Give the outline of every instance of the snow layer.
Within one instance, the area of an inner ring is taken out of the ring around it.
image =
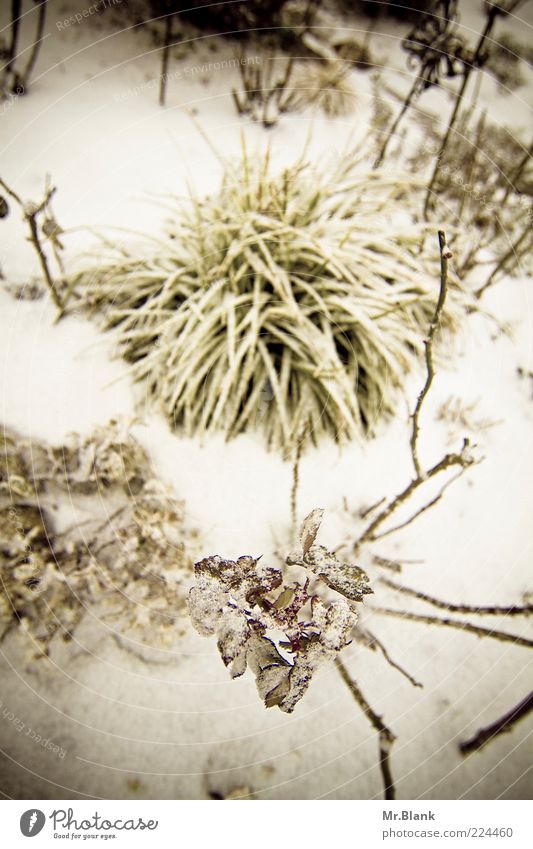
[[[213,642],[190,631],[173,652],[133,645],[128,653],[110,639],[109,627],[88,618],[73,643],[47,661],[25,664],[25,647],[15,640],[1,646],[0,764],[2,792],[13,797],[205,798],[238,789],[257,798],[380,798],[376,737],[333,666],[323,669],[292,716],[263,708],[250,675],[231,681]],[[234,71],[213,72],[207,80],[185,75],[169,83],[166,109],[157,106],[158,53],[143,33],[124,28],[111,12],[59,32],[56,24],[73,12],[69,3],[51,1],[46,38],[30,93],[9,105],[3,113],[2,176],[25,197],[38,197],[47,171],[59,188],[55,208],[58,220],[67,229],[70,253],[95,243],[80,228],[87,224],[129,227],[154,233],[165,209],[145,201],[147,193],[185,193],[189,181],[200,193],[217,184],[221,166],[191,119],[190,112],[222,153],[236,151],[242,126],[229,97]],[[202,529],[201,557],[217,553],[231,559],[245,553],[269,558],[289,544],[291,468],[250,434],[226,443],[220,438],[192,441],[172,433],[127,377],[125,364],[113,358],[113,339],[79,316],[55,324],[49,300],[15,301],[4,291],[0,295],[1,421],[27,435],[58,441],[73,429],[82,433],[118,414],[140,416],[134,432],[147,449],[160,475],[188,505],[190,520]],[[425,415],[421,452],[428,461],[466,436],[435,417],[450,394],[476,406],[471,419],[497,424],[470,432],[486,459],[448,492],[445,500],[408,529],[375,547],[382,556],[412,560],[401,575],[406,584],[446,599],[472,603],[512,603],[528,590],[527,573],[531,561],[532,389],[515,375],[517,366],[533,369],[530,281],[501,282],[487,297],[487,306],[513,327],[512,338],[496,332],[490,320],[471,318],[456,349],[440,368]],[[521,700],[530,687],[531,656],[522,648],[366,613],[365,623],[425,687],[414,689],[378,655],[354,644],[344,651],[349,671],[398,737],[393,753],[393,769],[400,798],[526,798],[531,792],[527,720],[480,753],[462,760],[456,744]],[[326,508],[321,540],[332,547],[353,535],[354,521],[342,506],[345,498],[351,512],[403,487],[410,476],[406,406],[400,405],[397,419],[381,428],[377,440],[341,451],[330,443],[303,456],[298,510],[301,517],[317,506]],[[362,135],[370,110],[368,77],[358,73],[359,108],[353,117],[333,121],[307,115],[286,116],[273,132],[246,125],[247,137],[263,146],[269,138],[278,162],[298,154],[312,126],[311,154],[322,158]],[[23,283],[38,270],[16,209],[2,225],[1,267],[8,283]],[[505,96],[486,80],[481,97],[495,119],[525,127],[531,114],[525,90]],[[204,38],[172,67],[181,69],[235,53],[234,46]],[[375,42],[386,60],[403,68],[398,42],[403,33],[391,26]],[[470,4],[463,23],[479,30],[480,16]],[[35,740],[37,734],[66,750],[61,757]],[[435,93],[423,105],[447,109],[447,98]],[[522,38],[532,21],[513,24]],[[395,598],[408,609],[421,608],[408,600]],[[420,376],[409,383],[414,400]],[[390,74],[398,88],[409,81]]]

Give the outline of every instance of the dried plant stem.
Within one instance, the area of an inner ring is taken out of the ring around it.
[[[292,471],[291,504],[290,502],[292,530],[293,535],[295,535],[298,527],[298,512],[297,508],[298,492],[300,481],[299,475],[301,459],[307,435],[307,428],[304,428],[301,436],[296,446]]]
[[[468,455],[469,441],[465,439],[461,453],[450,453],[446,455],[436,464],[425,472],[425,477],[416,478],[410,482],[404,490],[392,499],[384,509],[376,516],[356,542],[354,548],[358,549],[363,542],[372,541],[387,534],[378,535],[374,533],[403,503],[407,501],[420,486],[446,469],[458,465],[465,469],[475,461]],[[414,516],[402,525],[408,524],[416,517]],[[418,513],[423,512],[421,509]]]
[[[499,734],[510,731],[517,722],[533,711],[533,690],[522,700],[509,711],[490,725],[479,730],[473,737],[458,746],[462,754],[466,754],[479,750],[496,738]]]
[[[3,77],[5,86],[9,74],[13,72],[13,67],[16,57],[19,33],[20,31],[21,9],[21,0],[12,0],[11,5],[11,38],[8,53],[8,60],[4,68]]]
[[[481,298],[485,291],[489,288],[496,282],[496,278],[500,272],[505,270],[505,267],[510,259],[514,257],[517,262],[518,260],[517,252],[527,237],[532,231],[531,222],[528,220],[525,227],[509,249],[499,261],[489,276],[487,280],[474,294],[478,299]]]
[[[455,613],[498,616],[498,615],[511,616],[528,616],[533,614],[533,605],[528,605],[520,606],[516,605],[504,606],[474,606],[444,602],[431,596],[419,591],[399,584],[388,578],[380,578],[379,582],[395,590],[404,594],[428,603],[435,607]]]
[[[55,191],[54,187],[46,187],[44,200],[39,205],[31,204],[25,204],[17,194],[0,178],[0,186],[20,207],[22,211],[24,219],[27,222],[30,233],[29,239],[33,245],[41,266],[44,278],[52,299],[59,311],[60,318],[63,310],[63,305],[57,291],[55,283],[49,267],[48,261],[40,240],[37,220],[39,216],[47,207]]]
[[[408,612],[373,606],[372,610],[377,613],[406,620],[430,625],[434,624],[452,628],[470,633],[480,637],[489,637],[502,642],[510,642],[516,645],[528,648],[533,648],[533,641],[521,636],[511,634],[497,630],[485,628],[470,623],[452,619],[412,613]]]
[[[440,501],[448,487],[452,485],[466,470],[466,465],[460,468],[458,472],[447,480],[445,484],[441,487],[436,496],[420,508],[408,518],[398,524],[386,529],[373,537],[374,540],[381,539],[403,529],[411,524],[422,514],[434,506]]]
[[[519,162],[516,167],[508,178],[507,186],[503,197],[500,204],[500,207],[505,204],[511,191],[516,191],[516,184],[530,160],[533,154],[533,140],[529,147],[525,152],[523,157]]]
[[[159,103],[161,106],[165,106],[166,86],[168,74],[168,68],[170,56],[170,52],[172,37],[172,28],[174,13],[170,12],[165,16],[165,27],[164,44],[162,54],[159,98]]]
[[[494,25],[498,10],[497,5],[493,5],[488,9],[486,23],[476,46],[471,63],[465,66],[463,78],[460,88],[456,96],[455,105],[437,155],[434,167],[427,188],[423,211],[423,215],[426,221],[433,205],[433,192],[440,167],[458,117],[466,89],[472,72],[478,68],[479,60]]]
[[[419,79],[417,76],[406,98],[398,115],[388,131],[377,157],[372,168],[376,169],[380,167],[385,157],[388,146],[391,140],[395,135],[401,121],[411,104],[416,94],[419,87]]]
[[[481,148],[482,141],[485,130],[487,113],[485,109],[482,113],[477,126],[469,168],[466,180],[466,185],[472,185],[475,177],[478,165],[478,154]],[[464,212],[468,205],[470,196],[467,191],[463,191],[459,209],[457,215],[458,220],[460,225]]]
[[[358,705],[378,734],[379,740],[379,746],[380,766],[384,788],[384,799],[393,801],[396,797],[396,791],[392,775],[390,760],[390,753],[396,737],[379,716],[368,703],[357,684],[351,677],[342,661],[337,656],[335,663],[341,677]]]
[[[448,263],[450,252],[447,246],[445,233],[440,230],[438,234],[441,263],[440,286],[438,299],[430,325],[427,338],[424,343],[425,348],[426,380],[417,400],[412,419],[412,429],[410,443],[412,458],[416,476],[406,487],[380,510],[355,543],[354,550],[358,549],[363,542],[373,541],[409,525],[420,515],[440,500],[446,488],[462,474],[474,461],[469,452],[469,441],[465,439],[460,453],[448,453],[437,463],[427,470],[423,470],[418,457],[419,419],[423,404],[431,386],[435,375],[433,356],[433,341],[440,322],[446,298],[448,282]],[[375,532],[401,505],[409,499],[420,486],[446,469],[454,466],[460,466],[460,472],[445,484],[434,498],[402,523],[379,534]]]
[[[38,57],[41,45],[43,40],[47,6],[47,0],[42,0],[38,8],[38,17],[36,31],[36,39],[33,45],[31,53],[25,69],[21,78],[21,82],[25,91]]]
[[[360,635],[363,644],[371,650],[379,650],[389,665],[401,674],[415,687],[420,688],[424,686],[418,681],[406,670],[391,657],[385,645],[371,632],[358,626],[355,632],[356,636]]]
[[[446,244],[446,237],[443,231],[438,232],[441,268],[439,296],[433,317],[431,321],[427,338],[424,342],[425,352],[425,358],[427,374],[425,383],[418,397],[412,419],[411,449],[413,462],[417,478],[424,477],[418,456],[419,418],[423,403],[428,393],[435,375],[433,359],[433,342],[435,334],[438,328],[446,297],[448,278],[448,262],[450,254]]]

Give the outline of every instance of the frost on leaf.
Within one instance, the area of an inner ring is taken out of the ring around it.
[[[193,626],[201,635],[216,635],[219,652],[232,677],[240,676],[249,668],[254,673],[259,694],[267,707],[277,706],[290,714],[305,693],[313,676],[320,666],[332,660],[351,641],[351,632],[357,621],[354,603],[371,591],[365,573],[356,566],[340,563],[333,554],[315,543],[324,511],[316,509],[303,522],[300,537],[301,549],[287,558],[287,566],[299,566],[306,570],[302,580],[286,584],[283,570],[266,566],[260,559],[242,555],[237,561],[225,560],[219,556],[209,557],[194,565],[196,582],[189,595],[189,609]],[[342,596],[334,600],[319,597],[318,590],[325,585]],[[281,632],[285,636],[277,644],[270,635]]]
[[[324,509],[315,509],[307,516],[302,525],[300,533],[300,539],[304,557],[305,557],[314,543],[320,527],[324,513]]]
[[[332,589],[352,601],[361,602],[366,594],[372,593],[366,574],[360,567],[339,561],[334,553],[323,546],[314,544],[323,516],[323,510],[314,510],[306,517],[300,530],[301,550],[291,553],[287,558],[287,565],[298,565],[308,568],[315,576],[323,581]]]

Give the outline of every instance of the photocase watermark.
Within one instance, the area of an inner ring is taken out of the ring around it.
[[[60,32],[74,25],[80,24],[85,20],[95,14],[100,13],[108,8],[116,7],[122,4],[125,0],[97,0],[93,4],[61,21],[56,21],[56,27]]]
[[[86,841],[84,840],[99,838],[104,840],[115,839],[123,832],[140,831],[155,831],[158,827],[160,821],[151,819],[145,821],[142,817],[110,819],[103,816],[97,811],[88,818],[75,819],[74,808],[62,809],[55,809],[47,816],[41,810],[33,808],[25,811],[20,818],[20,830],[25,837],[33,837],[40,833],[46,823],[47,817],[50,822],[54,838]]]
[[[29,809],[23,813],[20,819],[20,829],[23,835],[27,837],[33,837],[40,833],[46,822],[46,818],[43,812],[38,809]]]
[[[234,69],[244,65],[257,65],[261,63],[261,57],[257,56],[249,57],[234,57],[206,63],[181,67],[173,71],[160,75],[114,95],[114,100],[117,102],[123,101],[139,95],[146,91],[152,90],[159,87],[162,80],[164,83],[182,79],[191,79],[215,72],[228,69]]]
[[[50,738],[42,736],[26,723],[4,704],[0,698],[0,716],[5,720],[13,725],[17,732],[24,735],[37,744],[57,755],[62,761],[67,754],[67,750],[54,743]]]

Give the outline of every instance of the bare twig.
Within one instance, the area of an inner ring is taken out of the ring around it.
[[[360,518],[365,518],[373,512],[386,501],[386,497],[384,496],[373,504],[367,507],[361,508],[359,513]]]
[[[37,59],[44,36],[44,32],[47,7],[47,0],[42,0],[38,8],[38,17],[36,29],[36,38],[29,58],[25,69],[20,78],[20,82],[25,92]]]
[[[448,453],[436,464],[425,472],[425,477],[412,480],[404,490],[392,499],[367,527],[355,543],[354,549],[358,549],[363,542],[373,541],[379,537],[375,532],[398,508],[412,496],[415,491],[427,481],[448,468],[458,465],[466,469],[476,461],[469,454],[470,443],[468,439],[465,439],[460,453]]]
[[[379,746],[380,766],[384,788],[384,799],[393,800],[397,797],[390,765],[390,753],[396,737],[383,721],[382,717],[376,714],[365,698],[355,681],[351,677],[342,661],[337,656],[335,663],[342,679],[349,689],[351,694],[378,734],[379,738]]]
[[[8,60],[4,68],[3,75],[3,87],[7,86],[8,75],[13,73],[13,68],[17,52],[18,39],[20,30],[21,10],[21,0],[12,0],[11,5],[11,36],[10,45],[8,51]]]
[[[295,537],[298,525],[297,517],[298,513],[297,507],[298,491],[300,482],[299,475],[301,459],[306,440],[308,428],[304,427],[296,446],[292,474],[291,500],[290,504],[291,516],[292,532]]]
[[[367,629],[363,629],[359,624],[354,631],[354,638],[360,641],[361,643],[372,651],[379,650],[389,665],[401,674],[415,687],[421,688],[424,686],[418,681],[406,670],[394,660],[393,660],[384,644],[371,632]]]
[[[485,291],[493,285],[499,273],[504,270],[509,260],[513,258],[518,261],[517,251],[532,231],[531,221],[528,220],[524,229],[514,242],[509,249],[499,261],[489,276],[486,282],[475,292],[475,296],[479,298],[483,295]]]
[[[485,628],[467,622],[451,619],[425,615],[373,606],[372,611],[393,617],[430,625],[434,624],[465,631],[480,637],[489,637],[504,642],[510,642],[516,645],[528,648],[533,648],[533,641],[521,636],[511,634],[497,630]]]
[[[56,190],[55,187],[45,186],[45,195],[43,201],[39,204],[29,202],[25,204],[17,193],[12,190],[0,177],[0,186],[20,207],[30,232],[29,240],[33,245],[39,261],[48,290],[54,303],[59,311],[59,318],[63,310],[63,305],[58,293],[49,265],[47,257],[40,240],[38,221],[40,215],[46,211]]]
[[[522,700],[509,711],[490,725],[479,730],[473,737],[466,741],[459,744],[459,748],[462,754],[466,754],[479,750],[489,743],[502,733],[510,731],[517,722],[533,711],[533,690]]]
[[[428,393],[435,375],[433,359],[433,342],[435,334],[439,326],[447,292],[448,274],[448,261],[451,255],[446,243],[446,237],[443,231],[438,231],[441,269],[439,294],[434,315],[431,321],[427,338],[424,342],[427,374],[426,381],[418,397],[412,419],[411,451],[417,479],[423,477],[423,472],[418,457],[419,417],[423,403]]]
[[[452,485],[468,468],[466,465],[461,467],[457,473],[449,478],[443,486],[441,487],[436,496],[420,508],[407,519],[381,532],[373,537],[374,540],[381,539],[402,529],[410,525],[425,512],[435,505],[440,501],[448,487]]]
[[[159,104],[165,106],[166,86],[168,75],[168,69],[172,36],[172,29],[174,13],[168,12],[165,18],[165,29],[164,42],[162,54],[161,74],[160,79]]]
[[[498,616],[498,615],[511,616],[528,616],[533,614],[533,605],[529,605],[519,606],[515,605],[503,606],[475,606],[445,602],[419,591],[399,584],[388,578],[380,578],[379,582],[395,590],[404,594],[428,603],[435,607],[455,613]]]
[[[401,109],[387,133],[378,155],[373,165],[374,169],[379,168],[384,160],[389,143],[394,136],[402,119],[407,111],[416,94],[419,93],[420,81],[418,76],[417,76],[407,96],[404,101]]]
[[[503,12],[497,2],[488,6],[486,23],[477,43],[470,63],[465,65],[462,83],[456,96],[454,108],[438,152],[432,174],[428,183],[423,212],[425,220],[433,206],[433,192],[442,161],[456,123],[465,93],[471,74],[480,67],[487,42],[494,26],[497,16]],[[514,0],[505,11],[510,14],[519,6],[522,0]]]
[[[433,357],[433,343],[435,334],[439,327],[446,298],[448,281],[448,261],[451,255],[447,246],[445,232],[438,232],[441,265],[439,294],[433,317],[431,321],[425,345],[426,379],[423,387],[418,397],[412,417],[412,427],[410,446],[415,473],[415,477],[404,490],[394,497],[380,510],[355,543],[354,547],[356,551],[364,541],[372,541],[407,526],[420,515],[440,500],[446,488],[464,472],[475,461],[469,453],[469,440],[465,439],[460,453],[448,453],[437,463],[427,470],[423,470],[418,457],[419,420],[423,404],[435,376]],[[380,534],[376,534],[377,529],[426,481],[453,466],[461,466],[460,472],[444,485],[439,492],[429,503],[418,510],[408,519],[396,526]]]
[[[511,191],[516,191],[516,184],[530,160],[533,154],[533,140],[528,148],[524,153],[524,155],[510,175],[507,179],[507,185],[502,199],[500,205],[500,209],[506,202]]]

